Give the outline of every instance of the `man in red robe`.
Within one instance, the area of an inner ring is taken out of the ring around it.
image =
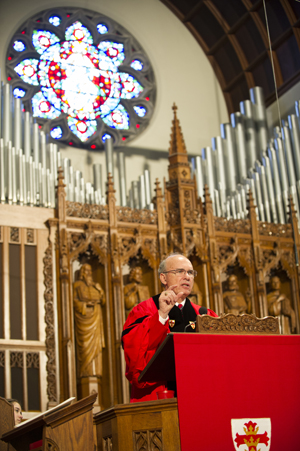
[[[193,303],[187,298],[193,289],[194,278],[197,274],[189,260],[181,254],[172,254],[160,263],[158,274],[165,289],[162,293],[144,301],[135,306],[129,315],[123,328],[122,339],[125,354],[126,366],[126,376],[131,384],[131,402],[157,400],[156,392],[167,389],[167,381],[143,382],[138,381],[139,376],[169,332],[175,332],[194,331],[190,326],[190,321],[195,321],[201,307]],[[218,316],[211,310],[207,308],[207,314],[211,316]]]

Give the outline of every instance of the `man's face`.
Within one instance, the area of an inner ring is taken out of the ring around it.
[[[92,273],[92,270],[90,265],[86,265],[83,270],[82,276],[83,274],[83,280],[87,283],[85,284],[89,285],[93,283]]]
[[[280,279],[277,277],[273,277],[271,280],[271,288],[274,290],[279,290],[280,288]]]
[[[164,273],[160,274],[161,282],[165,285],[166,289],[173,285],[178,285],[173,291],[177,294],[180,292],[184,292],[184,296],[182,296],[182,299],[189,296],[192,291],[194,281],[194,277],[187,274],[181,275],[170,272],[166,274]],[[185,257],[180,255],[176,256],[170,257],[166,260],[166,271],[169,271],[175,269],[193,270],[193,267],[190,261]]]
[[[142,281],[142,270],[139,268],[135,268],[132,273],[131,276],[131,280],[137,282],[137,283],[141,283]]]
[[[230,276],[228,280],[228,284],[229,290],[237,290],[238,288],[237,280],[236,276]]]

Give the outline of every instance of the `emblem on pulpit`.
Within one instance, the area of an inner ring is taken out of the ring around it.
[[[271,442],[271,422],[270,418],[261,418],[257,419],[232,419],[231,422],[232,437],[235,449],[238,451],[269,451]]]

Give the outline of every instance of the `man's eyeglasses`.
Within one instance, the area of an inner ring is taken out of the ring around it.
[[[162,272],[165,274],[169,273],[173,273],[177,275],[184,276],[187,274],[191,277],[196,277],[197,275],[197,271],[195,270],[189,270],[187,271],[183,269],[175,269],[173,270],[166,271]]]

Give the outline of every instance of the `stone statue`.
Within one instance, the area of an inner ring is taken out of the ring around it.
[[[251,313],[251,305],[250,298],[247,303],[242,293],[239,291],[238,280],[236,275],[230,275],[228,279],[228,291],[223,293],[224,309],[226,314],[228,313],[232,313],[236,315],[240,314]]]
[[[142,279],[142,268],[138,266],[130,270],[129,279],[130,283],[124,286],[124,295],[126,318],[127,318],[133,307],[142,301],[150,298],[149,287],[141,285]]]
[[[92,276],[92,267],[88,264],[84,264],[80,269],[79,280],[74,283],[73,288],[73,297],[75,316],[75,331],[77,351],[77,357],[79,372],[79,377],[102,376],[102,350],[105,346],[102,312],[101,306],[105,305],[105,295],[103,290],[99,284],[94,282]]]
[[[270,282],[271,286],[271,292],[267,296],[268,309],[269,315],[279,317],[279,324],[280,330],[282,334],[290,334],[295,332],[296,326],[296,319],[295,312],[291,305],[291,301],[282,293],[280,293],[280,288],[281,284],[280,279],[276,276],[272,277]]]

